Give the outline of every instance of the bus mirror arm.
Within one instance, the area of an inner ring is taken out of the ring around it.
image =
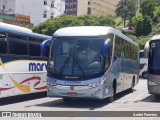
[[[47,44],[51,44],[52,39],[49,39],[44,41],[40,44],[41,52],[41,57],[42,57],[46,56],[45,49],[45,48]]]

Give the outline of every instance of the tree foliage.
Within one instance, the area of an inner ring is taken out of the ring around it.
[[[137,22],[139,21],[143,21],[143,15],[140,13],[136,15],[137,16],[132,17],[131,24],[135,26],[136,26]]]
[[[115,20],[116,26],[117,26],[121,24],[122,22],[123,24],[123,19],[120,17],[119,17]]]
[[[156,6],[154,9],[153,14],[153,22],[156,24],[160,22],[160,6]]]
[[[143,33],[143,21],[142,20],[138,20],[136,23],[135,32],[136,36],[138,37],[142,35]]]
[[[135,0],[120,0],[120,1],[117,6],[116,13],[116,15],[122,17],[122,18],[124,22],[124,28],[126,25],[125,24],[127,19],[131,20],[131,19],[136,13],[136,4]]]
[[[140,12],[145,16],[147,15],[151,17],[152,19],[154,15],[154,10],[156,6],[157,8],[160,4],[159,0],[144,0],[141,5],[141,8]]]
[[[114,18],[110,16],[103,16],[99,17],[88,15],[78,17],[74,16],[63,15],[58,17],[57,17],[53,19],[50,19],[33,28],[33,31],[41,34],[52,35],[53,35],[53,34],[57,29],[70,26],[94,26],[92,25],[97,26],[114,26],[115,24]]]
[[[145,36],[151,33],[152,31],[152,21],[150,16],[145,16],[143,22],[143,35]]]

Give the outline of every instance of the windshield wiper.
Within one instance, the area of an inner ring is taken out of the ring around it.
[[[85,75],[85,74],[79,62],[77,55],[75,56],[75,60],[79,68],[83,75]]]
[[[66,58],[64,62],[59,71],[60,76],[63,72],[66,64],[67,64],[68,67],[69,59],[70,59],[72,50],[71,49],[67,58]]]

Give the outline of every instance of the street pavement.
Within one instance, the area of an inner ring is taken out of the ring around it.
[[[44,119],[51,120],[49,119],[58,120],[109,120],[136,120],[160,120],[160,118],[156,117],[129,117],[131,118],[123,117],[94,117],[71,117],[63,116],[63,111],[112,111],[113,116],[117,113],[113,111],[124,111],[122,114],[127,114],[125,111],[156,111],[160,111],[160,100],[154,99],[156,98],[152,95],[148,94],[147,85],[147,80],[145,79],[140,79],[138,84],[135,88],[135,90],[132,94],[128,91],[123,92],[116,95],[115,101],[112,103],[107,103],[106,101],[98,100],[74,100],[70,103],[66,103],[60,98],[50,98],[46,97],[46,93],[42,93],[29,95],[14,97],[6,98],[1,100],[0,107],[0,111],[60,111],[59,113],[59,117],[46,118]],[[38,118],[38,120],[42,120],[45,118]],[[28,118],[23,118],[24,120]],[[15,119],[18,120],[18,118]],[[8,117],[7,120],[9,119]],[[34,120],[36,119],[35,117]]]

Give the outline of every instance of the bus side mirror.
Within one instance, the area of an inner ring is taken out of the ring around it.
[[[106,40],[105,40],[102,51],[102,54],[105,58],[109,53],[108,54],[109,50],[108,52],[109,46],[109,41],[111,40],[108,39]]]
[[[45,49],[47,44],[49,44],[50,46],[52,39],[49,39],[44,41],[40,44],[41,52],[41,57],[47,56],[46,55],[46,51],[45,53],[46,50]]]

